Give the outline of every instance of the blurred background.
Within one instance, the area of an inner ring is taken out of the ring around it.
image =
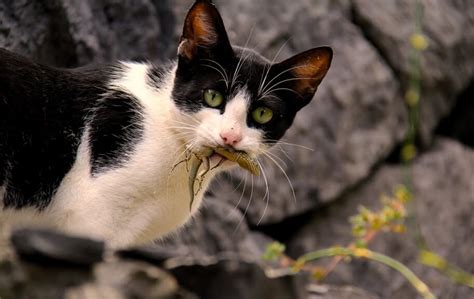
[[[307,252],[336,245],[347,245],[354,240],[349,217],[357,213],[360,205],[377,210],[382,195],[391,196],[398,185],[408,183],[413,196],[409,212],[416,225],[403,234],[379,233],[369,246],[404,263],[424,281],[438,298],[474,298],[474,288],[454,283],[447,274],[421,264],[418,259],[421,235],[424,244],[451,263],[470,273],[474,272],[474,3],[468,0],[421,0],[417,15],[416,0],[379,1],[367,0],[236,0],[232,1],[214,0],[222,15],[232,43],[243,46],[248,39],[248,45],[272,59],[281,48],[277,61],[315,46],[330,45],[335,52],[332,66],[311,104],[301,112],[280,146],[275,147],[276,163],[266,162],[269,197],[264,180],[242,182],[247,174],[238,171],[218,177],[206,199],[201,214],[175,235],[154,245],[115,254],[107,252],[102,259],[102,246],[58,236],[24,231],[16,235],[14,247],[4,240],[0,253],[0,298],[315,298],[418,298],[417,292],[400,274],[380,264],[358,259],[341,263],[321,282],[312,281],[309,274],[287,275],[288,271],[277,271],[261,259],[268,243],[275,240],[284,243],[288,257],[295,258]],[[73,67],[124,60],[148,60],[158,64],[174,58],[183,20],[192,0],[46,0],[42,1],[0,0],[0,46],[45,64],[61,67]],[[38,239],[55,246],[34,247]],[[421,44],[412,39],[417,31],[423,34]],[[15,251],[26,253],[29,262],[24,261]],[[415,97],[410,97],[408,91],[415,91]]]

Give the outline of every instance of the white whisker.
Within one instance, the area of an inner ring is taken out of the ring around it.
[[[263,199],[266,202],[264,210],[261,217],[257,223],[259,226],[264,217],[267,209],[269,205],[270,196],[269,193],[269,187],[267,177],[264,169],[263,166],[259,160],[257,160],[257,162],[260,168],[261,169],[265,184],[265,193]]]
[[[237,210],[243,198],[245,191],[247,183],[247,174],[245,174],[245,175],[241,180],[239,184],[236,188],[238,188],[242,183],[242,181],[244,181],[244,185],[240,196],[238,201],[235,205],[232,211]]]
[[[262,79],[261,80],[258,91],[258,94],[262,94],[260,93],[265,90],[264,85],[265,87],[265,82],[267,79],[270,72],[270,70],[272,66],[275,62],[281,52],[290,39],[289,37],[282,45],[277,52],[269,65],[264,78]],[[263,75],[264,73],[262,73],[262,77]],[[265,70],[263,71],[265,72]]]
[[[241,219],[236,227],[234,231],[234,233],[236,233],[238,229],[245,219],[245,217],[248,211],[250,205],[252,201],[253,196],[254,180],[253,176],[251,176],[251,181],[252,183],[251,188],[251,192],[248,203],[244,212],[241,218]]]
[[[296,203],[296,195],[292,184],[291,181],[288,176],[286,172],[283,168],[276,160],[266,153],[264,153],[266,157],[268,157],[281,171],[285,177],[289,184],[291,189],[294,200]]]
[[[231,88],[232,89],[238,78],[240,71],[241,68],[246,59],[248,59],[249,56],[250,58],[250,52],[245,58],[244,55],[245,50],[248,46],[248,44],[251,38],[256,24],[254,24],[251,29],[243,49],[237,65],[233,75],[232,77]]]

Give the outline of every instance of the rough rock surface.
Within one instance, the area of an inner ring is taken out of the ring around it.
[[[102,254],[99,242],[46,231],[29,229],[13,232],[11,244],[1,236],[2,249],[0,259],[0,298],[9,299],[63,299],[98,299],[102,298],[121,299],[143,298],[166,299],[195,299],[199,298],[214,299],[227,298],[231,299],[250,298],[295,299],[316,298],[320,299],[343,298],[373,298],[364,291],[351,287],[322,286],[308,283],[308,277],[304,275],[270,275],[270,265],[265,266],[253,256],[244,257],[242,252],[223,252],[211,254],[212,248],[207,255],[196,253],[187,256],[180,252],[162,254],[166,247],[128,250],[128,252],[116,253],[106,250],[104,259],[90,259],[91,248]],[[153,264],[160,264],[168,270],[159,269]],[[192,294],[183,288],[194,290]],[[5,253],[4,248],[13,249]]]
[[[469,86],[474,74],[474,58],[472,54],[474,50],[474,29],[474,6],[472,2],[452,0],[448,1],[438,1],[422,0],[423,17],[422,28],[429,42],[429,48],[423,53],[421,78],[423,86],[423,97],[420,115],[420,130],[422,141],[426,144],[432,140],[432,133],[441,118],[448,114],[454,105],[456,97]],[[406,83],[411,71],[410,55],[412,54],[408,41],[415,27],[415,1],[407,0],[386,3],[381,1],[361,0],[353,0],[354,21],[362,28],[365,35],[378,50],[403,83]]]
[[[414,212],[418,223],[429,247],[452,263],[461,267],[470,272],[474,272],[474,240],[471,235],[474,230],[474,219],[472,215],[474,211],[474,151],[452,141],[438,140],[430,151],[416,161],[411,171],[414,178]],[[370,181],[362,185],[337,203],[316,214],[313,221],[293,237],[291,243],[290,253],[296,256],[305,252],[338,244],[348,244],[352,239],[348,218],[356,213],[358,205],[362,205],[375,209],[380,208],[379,196],[383,194],[391,194],[396,185],[404,182],[403,166],[384,166],[375,173]],[[466,287],[456,286],[445,277],[437,272],[417,263],[417,251],[414,235],[398,235],[388,234],[377,237],[371,248],[391,256],[407,265],[431,287],[439,298],[473,298],[474,290]],[[375,293],[384,298],[415,298],[416,294],[412,287],[397,273],[373,262],[357,261],[353,263],[340,265],[330,277],[332,283],[350,283]]]
[[[178,283],[202,298],[222,298],[220,291],[242,298],[268,298],[276,292],[283,298],[305,298],[305,290],[310,298],[414,298],[414,293],[402,278],[385,268],[362,262],[351,265],[341,265],[329,282],[341,285],[357,285],[377,295],[347,287],[303,287],[305,278],[284,276],[274,279],[268,278],[259,256],[270,239],[261,233],[252,231],[258,223],[267,224],[274,236],[287,240],[292,254],[350,241],[347,217],[354,214],[359,203],[374,205],[380,192],[389,192],[401,178],[401,167],[384,165],[386,159],[400,143],[407,125],[403,96],[410,70],[408,40],[413,28],[413,1],[317,0],[216,1],[233,42],[255,48],[272,59],[281,48],[277,61],[314,46],[329,45],[335,49],[334,64],[309,107],[302,111],[284,139],[286,143],[274,149],[272,156],[289,177],[295,191],[295,202],[286,175],[267,157],[266,171],[270,199],[265,199],[266,185],[264,179],[256,180],[251,192],[251,177],[241,184],[244,173],[237,171],[217,179],[200,215],[170,240],[123,255],[168,267],[175,278],[147,264],[117,259],[101,261],[94,271],[43,268],[26,264],[13,255],[12,250],[0,236],[0,298],[35,298],[21,293],[12,295],[11,291],[37,291],[36,279],[44,283],[44,291],[56,298],[59,291],[42,278],[49,277],[61,287],[66,284],[85,294],[100,297],[104,289],[115,293],[106,298],[148,298],[136,286],[153,295],[155,285],[173,285],[166,298],[196,298],[178,287]],[[432,145],[433,131],[443,117],[440,133],[471,145],[472,85],[474,81],[474,2],[463,0],[434,1],[423,0],[424,14],[423,28],[431,45],[424,54],[422,75],[423,93],[420,128],[424,150],[414,166],[419,221],[431,247],[464,269],[473,272],[472,241],[473,153],[457,143],[444,140]],[[44,1],[0,0],[0,46],[47,64],[62,67],[76,67],[91,63],[106,63],[119,59],[148,60],[158,63],[174,57],[186,9],[191,5],[192,0],[87,0],[83,1],[53,0]],[[441,298],[473,298],[472,290],[455,286],[434,271],[429,271],[415,263],[414,246],[406,237],[384,237],[374,243],[374,247],[407,263],[434,288]],[[77,292],[64,298],[83,298]],[[288,224],[289,216],[299,224]],[[123,274],[109,279],[115,272]],[[445,119],[455,105],[454,113]]]

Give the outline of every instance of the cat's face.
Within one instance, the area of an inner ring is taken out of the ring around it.
[[[254,155],[259,154],[280,139],[291,125],[297,112],[310,102],[319,84],[329,68],[333,52],[329,47],[314,48],[275,65],[252,50],[231,47],[221,18],[214,5],[207,0],[197,0],[188,13],[178,51],[179,59],[173,91],[173,96],[178,112],[176,116],[176,127],[181,127],[180,136],[192,150],[197,152],[203,147],[225,146]]]

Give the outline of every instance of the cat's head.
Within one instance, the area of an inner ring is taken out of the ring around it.
[[[172,95],[178,111],[178,123],[182,128],[180,135],[191,148],[196,151],[203,147],[227,146],[254,155],[259,154],[280,139],[291,125],[297,112],[311,101],[319,85],[329,69],[332,57],[332,50],[328,47],[320,47],[306,51],[279,63],[273,63],[251,50],[231,46],[221,16],[210,0],[197,0],[187,14],[178,50],[178,63]]]

